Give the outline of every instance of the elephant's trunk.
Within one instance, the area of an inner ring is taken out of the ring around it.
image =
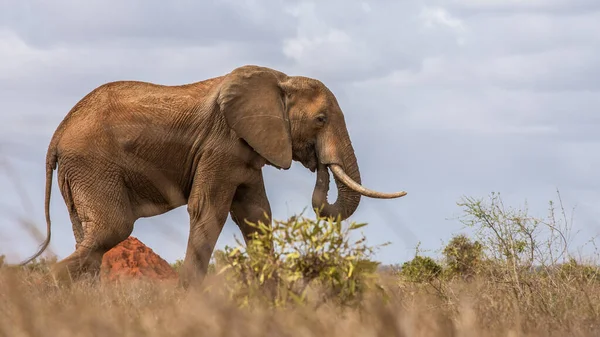
[[[328,168],[325,164],[319,162],[317,170],[317,177],[312,199],[313,208],[317,208],[320,216],[331,217],[335,218],[339,215],[341,220],[345,220],[355,212],[360,202],[361,194],[351,188],[346,184],[336,174],[334,177],[338,192],[337,200],[331,205],[326,198],[329,191],[330,178]],[[361,180],[359,169],[353,151],[346,155],[343,168],[336,165],[335,166],[342,169],[354,182],[360,184]]]
[[[357,161],[351,146],[347,146],[345,154],[343,158],[342,165],[334,164],[324,164],[320,159],[317,170],[317,177],[312,199],[313,208],[318,210],[320,216],[331,217],[337,218],[339,215],[343,221],[351,216],[356,210],[360,201],[361,196],[386,199],[404,197],[407,193],[404,191],[389,193],[385,193],[371,190],[366,188],[361,185],[361,179]],[[328,202],[327,197],[330,182],[329,173],[329,169],[333,172],[338,192],[337,200],[332,205]]]

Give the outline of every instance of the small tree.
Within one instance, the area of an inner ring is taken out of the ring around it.
[[[481,243],[485,246],[488,257],[501,261],[514,268],[518,266],[531,269],[535,263],[544,266],[552,265],[569,260],[568,249],[570,229],[560,195],[557,191],[560,204],[562,219],[557,217],[554,201],[549,201],[549,213],[547,218],[539,218],[528,215],[527,203],[522,209],[515,209],[504,205],[499,193],[491,193],[488,203],[472,198],[465,198],[457,204],[464,208],[465,214],[460,221],[468,227],[474,228]]]
[[[563,286],[564,282],[558,282],[553,277],[558,266],[570,258],[568,249],[570,227],[558,192],[562,217],[557,216],[554,202],[550,201],[548,216],[544,218],[529,216],[527,207],[519,208],[505,207],[499,193],[492,193],[488,202],[471,198],[465,198],[457,204],[463,207],[465,213],[461,220],[466,226],[474,229],[478,239],[482,245],[485,256],[486,268],[492,280],[511,285],[516,298],[520,300],[532,294],[534,282],[542,282],[544,278],[536,277],[542,274],[547,276],[549,289],[555,289]],[[547,297],[539,294],[533,297],[549,310]],[[536,289],[546,289],[541,286]],[[568,270],[568,266],[562,270]]]

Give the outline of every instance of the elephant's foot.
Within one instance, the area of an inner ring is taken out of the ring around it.
[[[51,280],[56,286],[69,288],[75,283],[84,279],[90,279],[91,281],[95,281],[99,280],[100,274],[100,270],[103,252],[96,250],[93,251],[82,248],[80,248],[66,258],[58,262],[52,266],[50,274]]]
[[[178,285],[184,289],[194,289],[199,287],[202,285],[206,275],[206,273],[198,262],[195,263],[191,261],[184,261],[179,274],[179,280]]]

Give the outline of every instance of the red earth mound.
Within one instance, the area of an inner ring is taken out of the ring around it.
[[[161,280],[172,279],[177,279],[178,275],[168,262],[163,259],[151,249],[145,245],[135,237],[131,236],[103,255],[101,271],[101,276],[103,281],[116,281],[125,278],[144,278]]]

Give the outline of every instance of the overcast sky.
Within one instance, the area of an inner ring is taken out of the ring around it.
[[[0,0],[0,158],[5,162],[0,173],[0,252],[15,262],[34,253],[43,238],[34,239],[16,221],[24,216],[45,234],[43,209],[45,153],[51,134],[72,106],[92,89],[108,81],[132,79],[165,84],[182,84],[222,75],[243,64],[255,64],[274,68],[289,74],[320,78],[336,95],[345,115],[365,187],[385,191],[407,190],[408,195],[402,199],[383,200],[364,198],[351,220],[370,223],[363,231],[371,244],[392,241],[376,257],[384,263],[402,263],[411,257],[419,240],[423,249],[437,249],[463,226],[453,218],[462,211],[456,204],[462,196],[487,197],[493,190],[501,193],[506,204],[517,207],[527,201],[531,214],[543,217],[558,188],[567,208],[575,207],[574,226],[579,244],[600,233],[600,1],[596,0],[434,0],[366,1],[332,0],[321,2],[227,0],[204,2],[185,0],[170,3],[153,0],[136,1]],[[308,216],[315,175],[296,162],[288,172],[266,167],[264,173],[274,218],[283,219],[307,208]],[[189,225],[185,206],[166,214],[138,221],[133,234],[170,262],[184,256]],[[62,258],[74,250],[74,240],[67,212],[54,177],[52,206],[53,234],[51,250]],[[233,236],[241,233],[229,219],[217,245],[234,244]]]

